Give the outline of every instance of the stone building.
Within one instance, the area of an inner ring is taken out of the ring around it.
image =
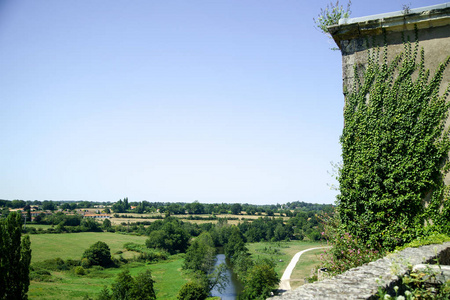
[[[352,87],[354,76],[354,65],[363,66],[367,63],[368,50],[383,46],[386,39],[388,52],[388,62],[404,50],[404,40],[410,40],[413,44],[416,36],[415,27],[418,32],[419,47],[425,50],[425,67],[430,70],[432,76],[439,66],[450,54],[450,2],[447,3],[419,8],[356,18],[341,19],[338,25],[328,27],[332,37],[341,51],[342,57],[343,90],[344,94]],[[450,66],[445,72],[440,89],[441,95],[450,83]],[[450,185],[450,172],[445,179],[445,184]],[[446,126],[450,126],[449,119]]]
[[[414,9],[356,18],[340,19],[339,24],[329,28],[330,33],[341,51],[342,55],[343,77],[343,83],[344,91],[353,83],[353,66],[356,64],[365,64],[367,57],[367,50],[377,46],[383,46],[384,40],[384,36],[383,32],[385,30],[388,47],[388,61],[404,50],[402,35],[414,42],[415,36],[414,29],[416,25],[418,30],[419,45],[424,48],[426,67],[433,72],[444,59],[450,55],[450,2],[444,4],[436,5]],[[450,71],[447,70],[443,83],[444,88],[450,81]]]

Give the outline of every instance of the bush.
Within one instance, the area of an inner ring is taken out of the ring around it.
[[[74,268],[76,269],[74,270],[76,275],[86,275],[86,271],[82,266],[78,266]]]
[[[81,261],[81,266],[85,268],[89,268],[91,265],[91,263],[89,259],[87,258],[83,258]]]
[[[67,265],[66,262],[62,259],[58,257],[59,258],[50,259],[34,263],[33,266],[37,269],[43,269],[45,270],[54,271],[69,270],[71,266]]]
[[[375,260],[382,257],[385,254],[379,245],[378,250],[367,247],[359,238],[344,231],[340,225],[339,218],[334,217],[327,220],[328,224],[325,226],[325,230],[322,234],[327,237],[332,245],[332,249],[327,249],[320,257],[322,268],[326,268],[329,273],[333,275],[339,274],[349,269],[360,266],[364,264]]]
[[[31,272],[30,273],[30,280],[36,281],[39,282],[52,282],[54,281],[50,272],[46,270],[36,270]]]
[[[104,267],[108,267],[114,265],[112,260],[109,246],[106,243],[99,241],[89,247],[84,253],[82,257],[84,260],[84,258],[88,259],[91,265],[98,265]]]
[[[208,296],[207,290],[205,287],[198,283],[194,282],[186,282],[181,288],[177,296],[177,299],[182,300],[203,300],[207,298]]]
[[[158,249],[148,248],[144,245],[133,243],[129,242],[131,243],[128,243],[124,244],[124,248],[129,251],[134,251],[139,253],[138,260],[143,261],[152,261],[165,260],[169,257],[169,253],[163,250]]]

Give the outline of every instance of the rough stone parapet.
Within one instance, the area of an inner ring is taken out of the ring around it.
[[[400,277],[408,273],[414,265],[423,264],[434,264],[437,258],[440,264],[446,265],[450,263],[450,242],[424,246],[417,248],[409,248],[389,255],[381,259],[350,270],[332,278],[310,284],[306,284],[294,290],[286,292],[281,295],[270,298],[272,300],[315,299],[319,300],[326,299],[332,300],[345,299],[377,299],[377,294],[379,287],[390,290],[395,286]]]

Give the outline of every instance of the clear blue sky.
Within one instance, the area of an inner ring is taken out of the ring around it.
[[[1,199],[115,201],[126,196],[131,201],[151,201],[219,203],[235,203],[272,204],[299,201],[334,204],[336,192],[326,185],[334,183],[329,173],[332,169],[330,162],[340,162],[339,137],[343,127],[342,110],[341,57],[339,52],[329,50],[333,45],[329,39],[314,28],[312,20],[329,1],[273,0],[172,1],[54,0],[0,1],[0,195]],[[397,0],[361,1],[353,0],[352,17],[356,17],[401,10],[406,2]],[[430,0],[408,0],[412,8],[442,3]]]

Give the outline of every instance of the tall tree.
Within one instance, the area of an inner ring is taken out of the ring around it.
[[[21,239],[22,225],[22,217],[20,213],[13,212],[5,219],[0,220],[0,299],[27,299],[27,294],[30,281],[29,280],[29,269],[31,258],[30,240],[28,235]]]

